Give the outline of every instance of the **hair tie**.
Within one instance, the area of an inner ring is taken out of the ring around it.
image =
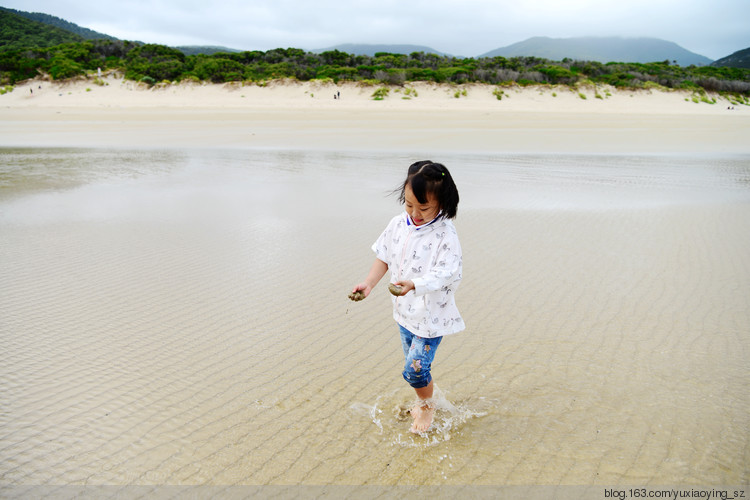
[[[441,172],[441,176],[443,176],[444,178],[445,173],[443,172]]]

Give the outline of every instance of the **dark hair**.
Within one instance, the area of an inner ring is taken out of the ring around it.
[[[427,203],[427,195],[432,194],[437,201],[442,212],[441,217],[451,219],[456,217],[459,200],[458,190],[449,171],[444,165],[427,160],[423,160],[414,163],[409,167],[407,177],[400,189],[399,202],[405,204],[405,188],[409,185],[419,203]]]

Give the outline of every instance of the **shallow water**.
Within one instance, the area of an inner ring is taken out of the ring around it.
[[[747,484],[750,479],[749,454],[750,254],[750,157],[603,156],[589,155],[448,156],[440,159],[453,171],[462,196],[457,224],[464,251],[464,280],[456,297],[469,329],[444,340],[434,366],[440,402],[433,431],[422,437],[410,434],[407,411],[414,395],[400,377],[401,350],[385,285],[360,304],[345,297],[370,267],[370,245],[399,206],[390,193],[413,158],[405,155],[290,151],[2,149],[0,157],[0,485],[290,485],[556,485],[561,484],[714,485]]]

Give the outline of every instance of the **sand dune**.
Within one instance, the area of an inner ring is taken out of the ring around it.
[[[504,89],[502,101],[493,94],[498,87],[482,85],[449,86],[420,83],[391,89],[389,97],[381,101],[371,99],[375,88],[349,84],[278,81],[265,86],[233,84],[190,84],[147,86],[109,76],[101,87],[90,80],[62,84],[34,81],[19,85],[13,92],[0,96],[0,146],[72,146],[292,148],[342,150],[387,150],[535,152],[747,152],[746,138],[750,125],[750,106],[733,106],[719,95],[717,104],[694,103],[687,92],[624,91],[603,87],[585,87],[575,92],[563,87],[516,87]]]

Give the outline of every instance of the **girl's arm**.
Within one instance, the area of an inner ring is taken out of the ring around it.
[[[363,282],[355,286],[352,292],[362,291],[367,298],[372,290],[382,278],[388,270],[388,265],[384,262],[376,258],[367,276]]]

